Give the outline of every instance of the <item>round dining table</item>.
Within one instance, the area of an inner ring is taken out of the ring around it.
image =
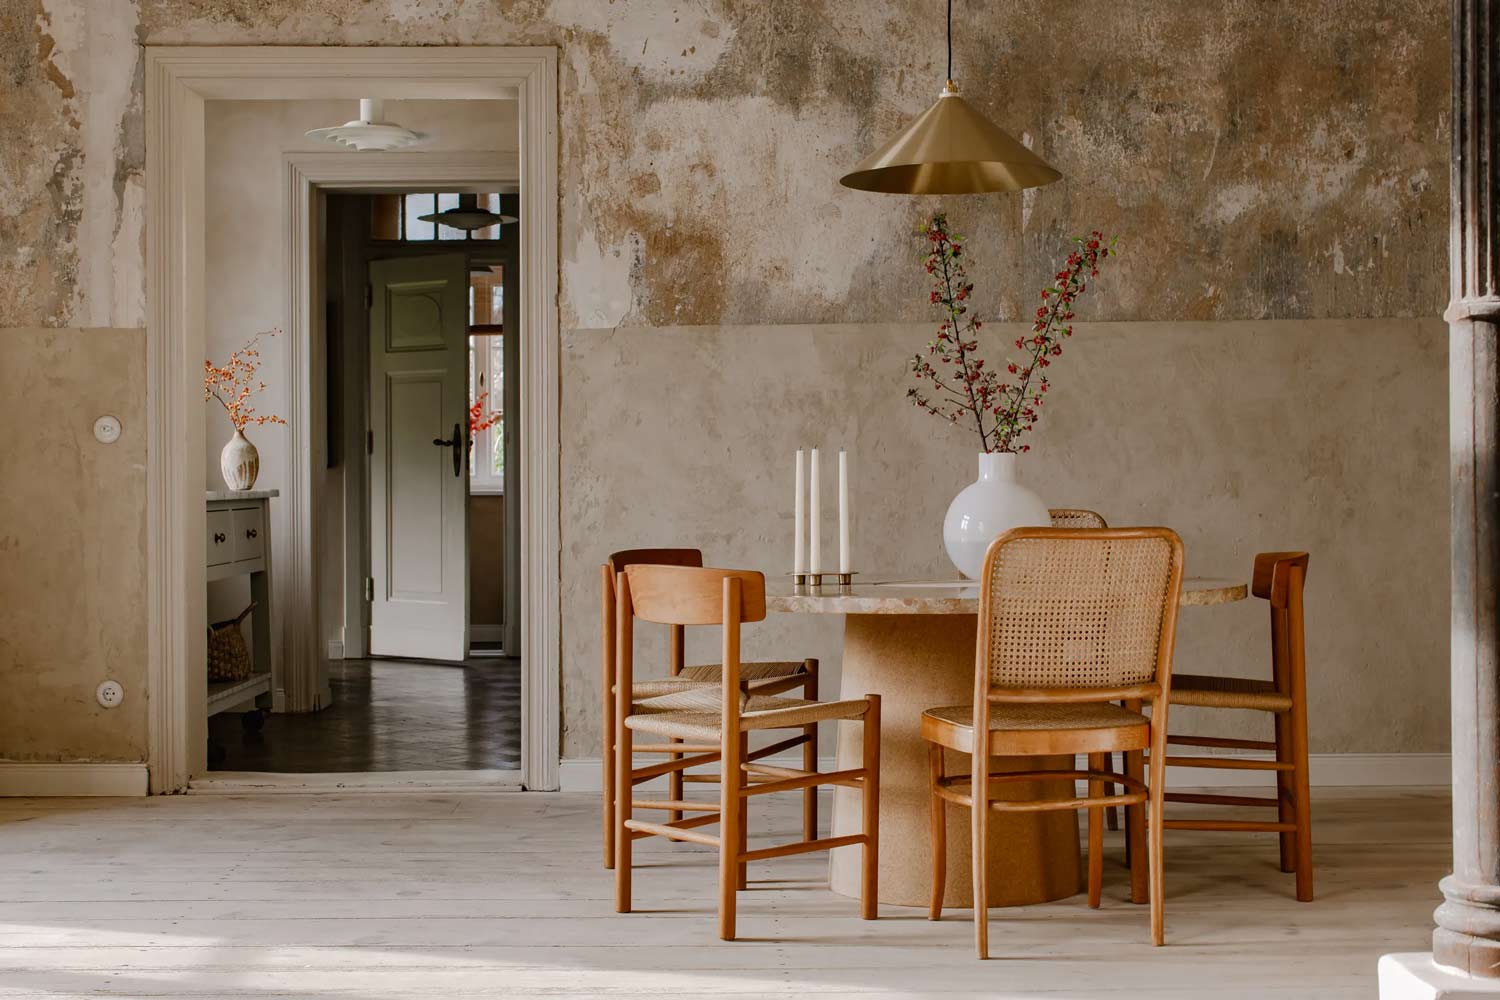
[[[920,715],[929,708],[973,702],[979,588],[974,583],[909,581],[814,587],[784,585],[767,590],[767,609],[772,612],[844,616],[841,698],[876,694],[882,697],[879,901],[888,905],[927,906],[931,866],[927,748],[920,735]],[[993,813],[989,824],[988,881],[991,906],[1008,906],[1058,899],[1080,892],[1082,876],[1077,813],[1071,810]],[[972,906],[970,825],[967,815],[949,820],[945,906]],[[1222,605],[1247,598],[1247,584],[1227,579],[1184,578],[1180,602],[1183,607]],[[853,898],[860,895],[860,848],[850,847],[831,851],[829,880],[834,891]],[[835,789],[831,836],[858,833],[860,825],[859,791],[841,786]],[[1006,783],[993,793],[1014,799],[1071,798],[1072,788],[1055,782]],[[862,727],[839,726],[838,768],[859,768],[862,760]],[[1073,767],[1071,757],[994,758],[991,771]],[[968,773],[968,757],[951,756],[947,773]]]

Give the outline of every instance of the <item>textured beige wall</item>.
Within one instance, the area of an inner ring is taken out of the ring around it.
[[[1299,547],[1312,552],[1307,597],[1310,707],[1315,752],[1439,751],[1447,745],[1446,327],[1434,320],[1091,324],[1082,326],[1053,371],[1055,389],[1021,476],[1051,505],[1095,508],[1116,524],[1167,524],[1184,536],[1189,574],[1248,577],[1255,552]],[[700,546],[710,562],[783,572],[791,559],[791,454],[799,444],[851,450],[856,569],[882,577],[950,575],[940,536],[945,507],[978,470],[969,437],[905,404],[903,358],[924,344],[928,328],[904,324],[573,331],[564,346],[563,553],[565,756],[597,755],[597,707],[575,693],[598,691],[597,573],[607,548],[685,544]],[[1246,601],[1231,607],[1188,610],[1181,619],[1179,669],[1264,674],[1268,655],[1265,605]],[[766,658],[818,657],[838,663],[840,620],[777,615],[746,632],[747,647]],[[714,638],[704,635],[695,652],[712,656]],[[648,670],[662,670],[663,659],[642,653]]]
[[[1294,543],[1314,549],[1314,645],[1318,749],[1442,750],[1446,571],[1442,341],[1433,327],[1384,321],[1293,325],[1286,321],[1436,316],[1446,297],[1447,18],[1443,0],[1225,0],[1221,3],[973,0],[959,9],[956,68],[969,98],[1063,169],[1064,182],[1016,197],[905,200],[842,190],[836,177],[933,98],[941,80],[941,23],[928,0],[500,0],[25,0],[0,7],[0,326],[137,326],[143,322],[141,44],[540,44],[559,48],[560,254],[563,375],[565,753],[593,754],[595,565],[613,546],[694,536],[718,558],[775,566],[786,543],[784,473],[776,460],[821,422],[828,442],[852,441],[862,474],[862,543],[891,539],[892,572],[939,558],[935,517],[968,473],[967,441],[938,434],[901,405],[901,358],[921,345],[924,328],[841,326],[928,321],[909,235],[920,214],[943,206],[970,235],[984,315],[1021,317],[1065,235],[1097,226],[1121,235],[1127,252],[1081,314],[1109,324],[1078,345],[1027,469],[1046,497],[1097,501],[1114,520],[1166,519],[1183,530],[1195,559],[1246,564],[1254,548]],[[742,522],[694,513],[701,498],[733,499],[724,483],[740,483],[754,506]],[[1236,648],[1258,622],[1234,623],[1245,606],[1184,649]],[[833,627],[806,622],[786,637],[833,653]],[[620,396],[627,373],[653,390],[631,402]],[[664,424],[698,447],[660,448]],[[1289,476],[1271,448],[1281,439],[1294,453]],[[139,495],[119,495],[122,512],[140,508]],[[64,752],[40,738],[35,753]]]
[[[145,760],[147,735],[145,599],[144,336],[141,330],[16,329],[0,332],[0,427],[6,428],[0,454],[0,584],[0,760]],[[124,433],[113,445],[100,444],[93,436],[93,420],[104,413],[119,417]],[[94,696],[96,685],[109,677],[122,683],[125,701],[112,711],[99,707]]]

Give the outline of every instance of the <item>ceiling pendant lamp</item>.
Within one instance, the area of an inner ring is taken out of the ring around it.
[[[383,99],[360,99],[360,118],[338,126],[309,130],[304,134],[310,138],[330,142],[360,151],[389,151],[422,144],[427,137],[397,124],[383,121]]]
[[[846,187],[868,191],[903,194],[963,194],[1013,191],[1049,184],[1061,178],[1062,174],[990,121],[960,96],[952,77],[952,0],[947,0],[948,78],[938,101],[895,137],[870,155],[839,181]]]
[[[496,225],[518,222],[517,217],[504,215],[479,206],[477,194],[460,193],[457,207],[418,217],[421,221],[430,222],[470,232]]]

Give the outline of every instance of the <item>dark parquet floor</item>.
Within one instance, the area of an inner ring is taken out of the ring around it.
[[[210,738],[225,751],[215,770],[297,773],[435,770],[519,769],[521,749],[521,684],[519,659],[481,656],[460,664],[379,659],[332,661],[329,665],[333,705],[315,714],[270,714],[259,732],[246,731],[238,715],[224,713],[209,719]]]

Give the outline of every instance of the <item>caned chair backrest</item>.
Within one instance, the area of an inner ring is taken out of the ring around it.
[[[1009,531],[989,547],[981,579],[981,606],[977,680],[993,690],[1096,689],[1107,691],[1164,683],[1169,670],[1182,573],[1182,543],[1176,534],[1167,528],[1090,529],[1026,528]]]
[[[679,626],[724,624],[726,614],[726,579],[739,580],[738,622],[758,622],[766,617],[765,583],[763,574],[757,571],[644,564],[628,565],[624,572],[629,584],[631,608],[635,616],[646,621]]]
[[[1085,529],[1103,529],[1109,527],[1103,516],[1091,510],[1074,508],[1049,509],[1051,524],[1054,528]]]

